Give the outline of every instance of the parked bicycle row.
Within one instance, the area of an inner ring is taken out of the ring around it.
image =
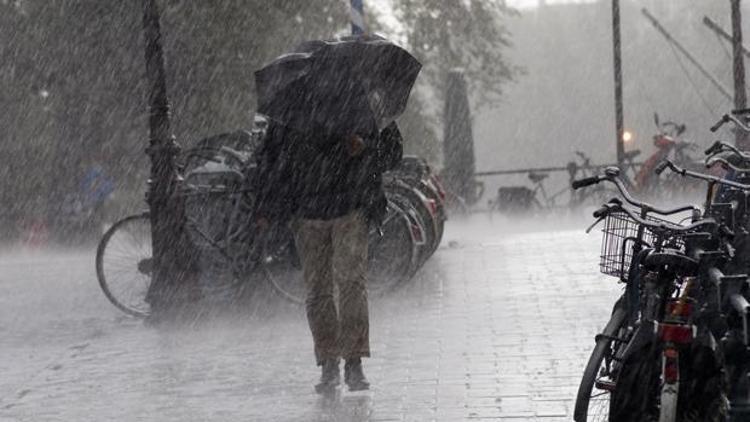
[[[594,163],[589,155],[581,151],[575,151],[575,159],[559,170],[565,172],[569,182],[558,189],[550,192],[547,186],[551,172],[536,170],[531,170],[526,175],[531,185],[503,186],[499,187],[494,198],[488,200],[489,212],[512,214],[547,211],[557,211],[602,203],[615,192],[611,187],[598,185],[577,191],[570,189],[570,182],[597,173],[608,166]],[[662,200],[679,199],[701,188],[698,184],[678,180],[674,177],[655,177],[654,168],[663,160],[668,158],[680,165],[695,170],[699,168],[700,161],[691,154],[699,149],[698,145],[683,138],[687,126],[670,121],[662,121],[655,112],[654,121],[657,130],[653,137],[654,151],[642,162],[637,162],[642,153],[638,148],[625,152],[621,166],[621,177],[626,186],[633,192],[647,198],[658,198]]]
[[[254,194],[251,183],[255,170],[253,155],[264,135],[264,121],[258,118],[254,130],[222,134],[201,140],[192,148],[185,150],[179,160],[184,180],[178,194],[184,200],[185,229],[189,243],[198,256],[203,291],[218,288],[231,296],[242,289],[253,289],[257,283],[268,283],[281,297],[297,304],[304,301],[304,286],[301,266],[290,227],[286,225],[273,225],[261,233],[252,223]],[[371,228],[369,235],[369,261],[368,288],[371,295],[381,295],[392,291],[408,281],[436,250],[442,238],[445,219],[445,193],[440,181],[423,158],[406,155],[397,167],[384,175],[384,184],[388,203],[386,216],[379,226]],[[150,312],[145,299],[151,278],[151,233],[149,215],[144,213],[124,218],[114,224],[104,235],[98,247],[96,262],[98,280],[107,298],[117,307],[130,315],[145,316]]]
[[[654,168],[655,177],[671,175],[687,183],[706,183],[705,203],[702,208],[689,205],[664,209],[636,199],[618,167],[607,168],[603,173],[575,181],[573,189],[604,185],[615,188],[619,195],[594,212],[595,225],[604,222],[600,270],[624,283],[624,292],[614,305],[610,320],[595,340],[595,346],[584,372],[576,400],[574,417],[576,421],[661,421],[750,421],[750,315],[748,272],[750,265],[750,213],[748,206],[750,195],[750,154],[718,141],[705,151],[705,168],[714,170],[719,167],[730,172],[722,178],[706,171],[690,170],[668,159],[660,161]],[[750,133],[747,123],[748,109],[725,115],[712,131],[724,124],[732,121],[739,130]]]

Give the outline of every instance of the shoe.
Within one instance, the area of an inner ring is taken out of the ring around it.
[[[322,372],[320,382],[315,387],[316,393],[322,394],[330,392],[336,389],[336,388],[340,383],[340,376],[339,363],[338,359],[325,359],[322,364]]]
[[[370,384],[364,375],[360,358],[355,358],[353,359],[347,359],[344,369],[345,376],[345,382],[348,386],[350,391],[358,391],[369,390]]]

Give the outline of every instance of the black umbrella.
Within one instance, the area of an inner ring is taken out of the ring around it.
[[[292,52],[279,57],[263,68],[255,72],[259,112],[278,122],[304,131],[317,130],[341,134],[353,133],[370,134],[379,132],[403,113],[410,93],[421,67],[420,63],[404,49],[380,37],[370,36],[359,36],[323,41],[312,41],[301,44]]]

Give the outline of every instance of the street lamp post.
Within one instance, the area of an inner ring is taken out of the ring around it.
[[[742,29],[741,25],[742,21],[741,14],[741,0],[731,0],[731,12],[732,30],[733,52],[734,90],[734,103],[735,109],[743,109],[747,107],[747,101],[745,77],[745,71],[742,40]],[[748,136],[743,132],[738,130],[736,133],[736,144],[739,149],[746,150],[750,149],[750,142],[748,142]]]
[[[612,0],[613,43],[614,84],[615,108],[616,149],[617,164],[622,166],[624,159],[624,119],[623,102],[622,79],[621,44],[620,15],[620,5],[619,0]]]
[[[164,60],[162,47],[158,7],[155,0],[142,0],[146,72],[148,84],[149,114],[149,145],[146,152],[151,162],[150,178],[146,198],[149,205],[152,235],[153,261],[152,281],[146,298],[154,312],[162,311],[168,306],[172,305],[180,267],[175,250],[179,247],[176,242],[180,238],[181,228],[181,208],[176,200],[175,193],[179,177],[175,159],[180,150],[171,131],[170,118],[170,109],[167,93]]]

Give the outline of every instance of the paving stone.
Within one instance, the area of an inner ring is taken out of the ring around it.
[[[371,302],[372,359],[365,360],[365,370],[373,385],[369,393],[350,393],[343,388],[331,397],[319,397],[312,389],[319,374],[313,360],[311,343],[303,310],[264,295],[252,316],[241,312],[186,326],[152,328],[121,315],[101,296],[92,269],[93,252],[33,253],[0,257],[0,371],[0,421],[250,421],[541,421],[545,422],[570,421],[577,386],[596,333],[604,325],[620,289],[614,279],[598,274],[598,236],[586,236],[582,230],[505,235],[502,227],[488,227],[477,240],[465,236],[458,225],[448,228],[445,241],[459,239],[460,248],[442,247],[414,279],[390,298]]]

